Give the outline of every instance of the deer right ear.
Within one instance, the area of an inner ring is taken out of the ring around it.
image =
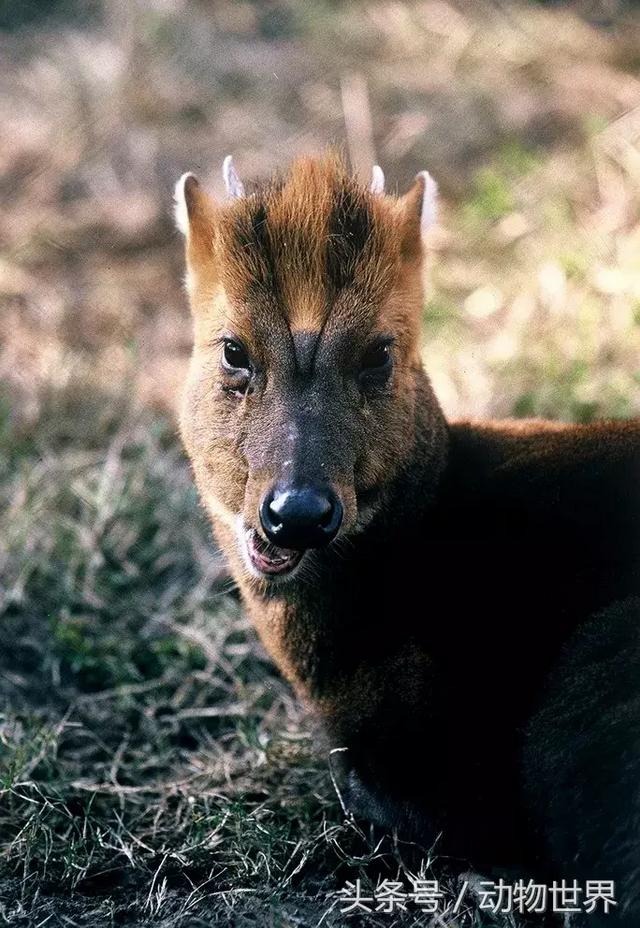
[[[215,204],[202,188],[193,173],[185,173],[176,184],[174,195],[175,205],[175,219],[178,230],[186,237],[187,259],[190,271],[194,269],[194,265],[211,258],[214,238],[215,220]]]
[[[426,171],[422,171],[416,177],[413,185],[408,192],[399,201],[402,216],[403,230],[403,250],[407,256],[422,253],[422,236],[435,224],[437,205],[437,186],[430,174]]]

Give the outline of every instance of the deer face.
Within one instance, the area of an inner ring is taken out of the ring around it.
[[[409,456],[414,443],[416,380],[419,370],[418,335],[422,304],[421,225],[433,209],[433,181],[420,174],[410,192],[401,199],[384,196],[379,168],[369,191],[353,181],[334,157],[297,162],[283,183],[273,184],[247,197],[228,159],[224,170],[231,199],[221,207],[213,203],[190,174],[177,185],[178,222],[187,239],[187,284],[195,323],[195,342],[181,420],[182,433],[202,495],[234,571],[254,583],[273,584],[292,579],[317,550],[361,530],[374,515],[387,487]]]

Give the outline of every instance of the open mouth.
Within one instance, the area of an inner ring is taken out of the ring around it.
[[[302,559],[304,552],[279,547],[272,544],[261,537],[255,529],[249,527],[245,532],[246,545],[249,558],[254,568],[261,574],[271,576],[282,576],[292,572]]]

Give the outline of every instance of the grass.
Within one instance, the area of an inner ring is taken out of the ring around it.
[[[116,891],[109,905],[170,918],[194,913],[213,881],[223,915],[257,894],[265,905],[305,856],[312,856],[323,821],[336,812],[325,768],[310,759],[309,738],[288,690],[275,675],[250,632],[236,601],[224,592],[228,581],[199,512],[190,476],[167,424],[132,420],[109,436],[101,449],[66,443],[63,450],[35,429],[21,451],[9,427],[4,430],[6,465],[2,474],[2,564],[3,696],[0,828],[4,872],[20,883],[20,907],[39,906],[38,897],[48,891],[96,896],[107,885]],[[287,754],[296,760],[279,783]]]

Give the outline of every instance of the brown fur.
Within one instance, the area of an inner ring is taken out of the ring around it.
[[[321,715],[335,744],[346,747],[355,798],[369,815],[429,839],[441,828],[453,851],[486,861],[510,860],[535,847],[541,777],[525,794],[521,769],[527,749],[526,727],[545,694],[546,679],[572,637],[599,611],[638,592],[640,425],[636,422],[570,426],[541,422],[446,423],[420,364],[418,345],[422,305],[422,248],[419,229],[422,180],[404,197],[374,196],[356,184],[333,155],[321,161],[300,160],[285,179],[222,207],[211,203],[197,185],[185,192],[190,219],[187,255],[196,340],[181,426],[200,490],[258,632],[281,669]],[[307,475],[322,475],[338,492],[346,513],[340,536],[326,550],[309,552],[300,574],[287,585],[269,587],[248,574],[238,547],[236,520],[258,529],[258,501],[291,461]],[[220,366],[220,339],[227,333],[242,339],[257,366],[251,387],[239,397]],[[358,388],[357,363],[374,335],[392,336],[393,372],[386,383]],[[582,838],[575,824],[574,856],[579,860]]]

